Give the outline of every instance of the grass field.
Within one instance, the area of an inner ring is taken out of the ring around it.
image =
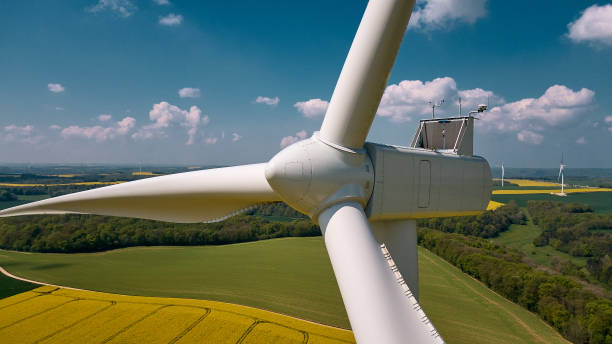
[[[512,248],[516,249],[524,253],[531,259],[537,263],[546,266],[551,267],[551,258],[556,256],[562,260],[570,260],[574,263],[582,267],[586,265],[587,257],[575,257],[556,249],[549,245],[537,247],[533,244],[533,240],[543,231],[539,227],[533,224],[529,218],[527,225],[511,225],[509,231],[501,232],[498,237],[490,239],[494,242]]]
[[[31,284],[32,283],[25,282],[8,277],[1,273],[0,274],[0,300],[4,298],[30,290],[39,287],[39,285]]]
[[[94,254],[27,254],[0,250],[0,264],[12,273],[27,278],[87,289],[124,294],[170,297],[181,297],[223,301],[261,308],[336,326],[349,327],[344,309],[321,237],[309,238],[287,238],[224,246],[133,248]],[[432,321],[448,343],[563,343],[563,339],[535,315],[503,298],[428,251],[420,249],[420,277],[421,303]],[[264,336],[269,329],[262,327],[256,332]]]

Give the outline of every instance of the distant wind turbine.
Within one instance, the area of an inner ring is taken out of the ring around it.
[[[561,193],[557,194],[560,196],[566,196],[565,192],[564,191],[564,169],[566,166],[564,163],[563,154],[562,152],[561,159],[559,173],[558,178],[558,182],[560,178],[561,184]]]

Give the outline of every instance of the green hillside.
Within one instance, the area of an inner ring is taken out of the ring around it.
[[[328,258],[321,237],[309,238],[287,238],[224,246],[184,247],[145,247],[125,249],[93,254],[35,254],[0,251],[0,264],[10,272],[26,278],[79,288],[133,295],[186,297],[231,302],[270,310],[344,328],[349,326]],[[555,343],[564,341],[558,334],[533,314],[499,296],[428,251],[420,248],[421,303],[448,343],[499,343],[538,342]]]

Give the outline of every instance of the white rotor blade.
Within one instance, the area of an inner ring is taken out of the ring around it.
[[[141,218],[172,222],[189,223],[212,221],[227,217],[260,203],[277,201],[281,200],[268,184],[264,174],[266,164],[256,164],[181,173],[139,180],[61,196],[11,208],[0,211],[0,217],[22,215],[72,213],[80,213]]]
[[[376,343],[444,343],[411,295],[406,295],[402,286],[398,281],[382,253],[379,245],[372,232],[362,207],[357,202],[346,202],[332,206],[323,212],[319,218],[327,249],[356,340],[359,344]]]
[[[364,143],[377,110],[414,6],[414,0],[370,0],[366,9],[338,80],[320,131],[322,139],[331,143],[354,149],[361,149]]]

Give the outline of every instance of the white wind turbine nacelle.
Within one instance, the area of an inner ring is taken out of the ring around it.
[[[0,216],[39,214],[80,213],[134,217],[175,222],[208,222],[222,219],[261,203],[282,200],[319,223],[357,343],[440,343],[444,342],[418,305],[418,277],[415,218],[477,214],[485,210],[491,195],[491,174],[487,160],[472,155],[473,117],[422,120],[411,147],[398,147],[365,142],[401,43],[415,0],[371,0],[367,7],[336,86],[320,132],[281,151],[267,163],[197,171],[145,179],[52,198],[0,211]],[[436,131],[444,129],[443,139]],[[386,257],[381,252],[382,243]]]

